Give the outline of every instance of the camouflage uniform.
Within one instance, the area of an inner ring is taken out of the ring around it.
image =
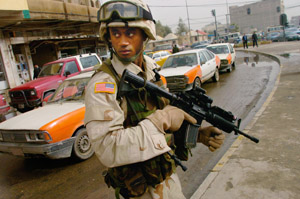
[[[86,107],[85,122],[89,137],[91,140],[93,148],[97,156],[103,165],[110,168],[144,162],[161,155],[171,150],[166,141],[165,135],[156,128],[150,120],[144,119],[135,126],[124,128],[124,122],[126,119],[128,110],[126,102],[117,100],[117,83],[113,77],[107,73],[102,71],[95,74],[87,86],[85,99]],[[166,177],[164,181],[154,186],[148,186],[148,190],[141,198],[163,198],[165,199],[184,198],[181,189],[180,182],[176,174],[174,173]],[[114,56],[111,62],[116,72],[121,76],[124,70],[127,69],[136,74],[143,72],[141,68],[133,63],[125,65]],[[153,60],[146,56],[144,57],[146,66],[144,73],[148,81],[152,80],[155,75],[152,69],[156,66]],[[110,83],[114,85],[114,92],[108,91],[98,92],[96,86],[102,83]]]

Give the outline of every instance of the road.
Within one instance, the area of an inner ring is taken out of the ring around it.
[[[83,162],[76,162],[70,159],[59,160],[37,159],[24,159],[11,156],[4,154],[0,154],[0,199],[23,199],[27,198],[34,199],[42,199],[65,198],[63,199],[83,198],[90,199],[97,198],[114,199],[114,191],[106,186],[101,175],[104,168],[95,156],[88,160]],[[203,88],[207,90],[207,94],[214,99],[213,105],[217,105],[226,110],[229,110],[242,119],[241,129],[243,129],[257,111],[268,95],[274,83],[280,68],[278,64],[265,56],[251,53],[239,52],[235,70],[230,73],[222,73],[220,77],[220,81],[216,83],[210,82],[203,84]],[[214,153],[210,152],[206,147],[200,144],[192,151],[193,156],[189,161],[184,163],[189,169],[184,173],[179,167],[177,170],[180,176],[184,193],[187,198],[191,196],[205,178],[209,171],[226,151],[236,137],[234,134],[226,134],[226,141],[222,149]]]

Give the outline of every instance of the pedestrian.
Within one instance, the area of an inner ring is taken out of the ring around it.
[[[41,70],[40,68],[37,64],[35,65],[34,66],[34,72],[33,79],[36,79],[38,76]]]
[[[174,54],[180,51],[179,50],[179,49],[176,44],[173,46],[172,53]]]
[[[248,50],[248,40],[246,34],[244,34],[242,38],[244,50],[246,47]]]
[[[118,97],[119,79],[125,69],[126,69],[156,84],[162,88],[166,88],[155,69],[155,62],[150,58],[143,55],[143,50],[149,40],[155,40],[156,35],[155,24],[148,6],[141,0],[129,0],[125,1],[111,0],[102,5],[99,12],[100,22],[100,37],[108,46],[112,55],[95,73],[86,88],[85,105],[86,109],[84,122],[95,153],[103,165],[108,167],[108,171],[103,172],[106,184],[114,188],[117,198],[120,194],[125,198],[150,198],[181,199],[185,198],[182,192],[180,182],[176,172],[176,166],[174,161],[167,152],[174,153],[174,147],[168,142],[174,134],[170,133],[178,130],[185,119],[191,123],[197,122],[194,118],[180,109],[168,104],[167,100],[153,95],[145,89],[138,89],[126,97]],[[225,136],[217,127],[200,127],[197,141],[203,143],[212,151],[218,149],[222,144]],[[176,148],[176,153],[188,155],[188,150],[183,148]],[[138,12],[130,12],[135,9]]]
[[[252,35],[253,47],[254,49],[255,45],[258,47],[258,38],[256,32],[254,31]]]

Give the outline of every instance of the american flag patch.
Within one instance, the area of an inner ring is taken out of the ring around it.
[[[95,88],[94,92],[97,93],[113,93],[111,94],[115,93],[115,83],[109,82],[100,82],[95,84]]]

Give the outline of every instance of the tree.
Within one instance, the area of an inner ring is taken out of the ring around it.
[[[230,25],[229,31],[232,32],[239,32],[239,26],[238,25],[233,23],[233,24]]]
[[[164,37],[168,34],[172,32],[170,27],[166,25],[165,26],[161,24],[162,23],[158,20],[156,23],[156,31],[157,35],[162,36],[160,37]]]
[[[176,32],[178,35],[182,35],[182,33],[188,33],[188,29],[186,24],[185,24],[181,18],[179,18],[179,21],[178,26]]]

